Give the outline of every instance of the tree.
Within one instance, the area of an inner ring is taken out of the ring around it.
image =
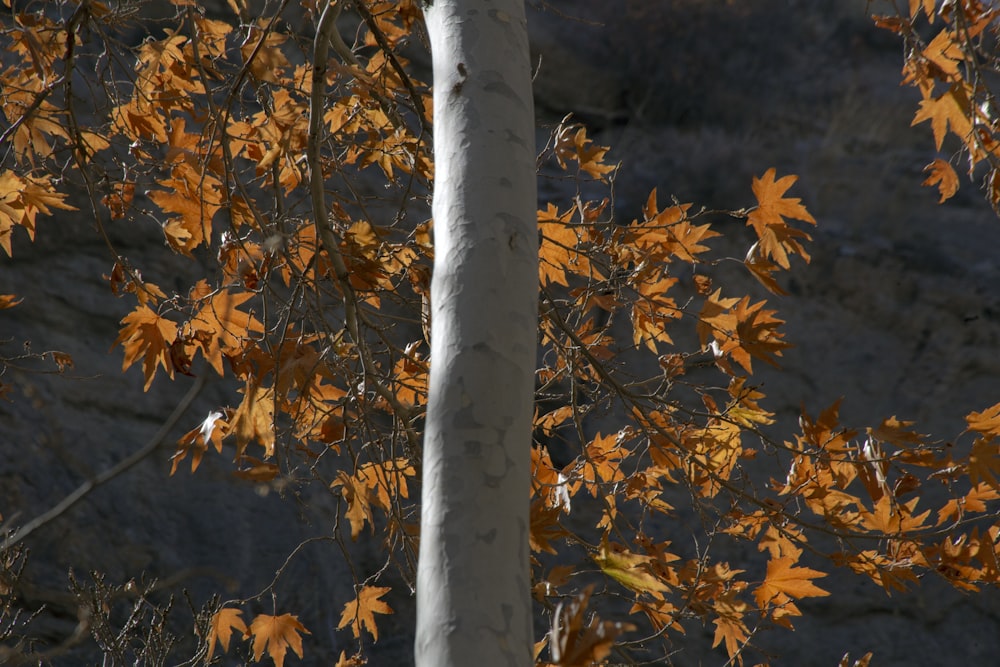
[[[532,639],[528,541],[532,419],[538,302],[538,250],[536,214],[534,119],[528,44],[523,1],[437,0],[424,8],[434,65],[434,148],[436,171],[434,194],[434,269],[432,283],[431,367],[423,462],[420,559],[418,564],[416,657],[418,666],[530,664]]]
[[[56,209],[86,208],[108,244],[113,267],[106,277],[112,292],[130,300],[117,340],[125,368],[140,365],[146,391],[162,376],[226,377],[235,403],[212,411],[178,440],[170,472],[197,470],[211,450],[232,456],[236,476],[336,502],[336,523],[314,539],[351,562],[353,597],[338,601],[338,628],[358,649],[338,664],[357,664],[416,573],[419,611],[417,654],[423,664],[527,662],[532,603],[536,661],[561,666],[593,664],[612,656],[631,662],[662,660],[704,623],[726,662],[743,664],[764,631],[791,627],[811,599],[837,593],[823,581],[833,567],[853,571],[891,592],[915,585],[928,572],[970,592],[998,582],[1000,403],[968,413],[965,431],[946,445],[893,416],[862,430],[841,425],[837,403],[776,432],[753,363],[777,365],[787,345],[777,312],[724,268],[736,265],[774,295],[797,258],[807,262],[813,216],[792,190],[797,177],[766,168],[750,185],[744,209],[715,211],[651,193],[633,219],[621,219],[608,198],[617,168],[571,116],[556,125],[535,157],[521,4],[438,0],[424,11],[434,59],[435,99],[405,57],[423,21],[413,2],[303,3],[309,30],[292,29],[282,18],[287,2],[263,14],[236,0],[207,12],[193,0],[172,0],[171,14],[134,36],[135,5],[89,1],[13,9],[3,36],[11,64],[2,71],[5,156],[0,172],[0,243],[8,255]],[[283,665],[289,649],[302,658],[315,636],[270,584],[264,591],[193,603],[197,661],[230,651]],[[110,661],[164,661],[167,610],[144,589],[119,633],[110,612],[127,589],[72,583]],[[158,226],[164,242],[187,266],[172,291],[154,266],[143,274],[114,240],[118,221]],[[919,49],[930,87],[945,79],[954,99],[959,45]],[[22,622],[8,596],[0,636],[18,643],[4,658],[24,662],[55,657],[20,641]],[[931,119],[935,131],[957,127],[967,150],[979,110],[961,105]],[[534,171],[569,183],[569,196],[534,213]],[[4,539],[4,582],[18,576],[28,529]],[[350,541],[374,537],[380,562],[352,561]],[[954,18],[975,26],[993,15],[970,0]],[[899,31],[920,16],[932,19],[934,2],[911,2]],[[724,231],[740,249],[735,255],[719,246]],[[69,357],[49,353],[44,360],[68,367]],[[273,608],[242,617],[263,599]],[[434,187],[433,225],[425,205]],[[737,567],[725,549],[743,550]],[[305,545],[289,545],[290,562]]]

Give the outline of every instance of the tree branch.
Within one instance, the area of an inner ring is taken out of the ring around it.
[[[88,479],[56,505],[17,530],[3,541],[1,550],[5,550],[21,542],[38,529],[46,525],[67,511],[93,490],[128,470],[149,456],[156,450],[205,385],[205,377],[199,377],[178,404],[171,414],[152,438],[142,448],[112,467]]]

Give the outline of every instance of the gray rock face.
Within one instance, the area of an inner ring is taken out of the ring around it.
[[[935,157],[928,128],[909,128],[916,96],[899,85],[900,45],[868,25],[864,2],[649,0],[540,0],[529,12],[538,67],[536,91],[540,120],[550,123],[573,111],[592,126],[595,141],[611,145],[624,166],[617,183],[617,213],[631,220],[651,188],[715,208],[750,205],[750,179],[771,167],[801,177],[794,189],[818,220],[811,265],[796,265],[788,285],[791,296],[773,300],[796,347],[786,353],[781,374],[762,368],[759,378],[779,419],[775,435],[788,435],[803,404],[813,414],[845,395],[842,416],[847,424],[863,425],[891,415],[918,421],[919,430],[950,437],[962,430],[964,414],[1000,401],[1000,267],[996,258],[1000,224],[971,184],[943,208],[932,190],[920,187],[922,167]],[[120,460],[146,443],[188,387],[189,377],[143,390],[138,368],[121,375],[121,351],[108,352],[127,304],[112,297],[103,278],[111,263],[83,210],[40,221],[36,244],[17,236],[12,259],[0,259],[4,290],[24,296],[24,304],[0,314],[5,357],[29,339],[35,352],[55,348],[72,354],[76,364],[69,378],[9,371],[4,380],[16,385],[12,402],[0,402],[0,511],[11,524],[22,523],[56,503],[88,477]],[[166,477],[171,442],[215,407],[233,401],[232,386],[210,383],[159,453],[102,488],[27,540],[32,553],[19,601],[27,610],[48,605],[33,627],[40,640],[61,641],[76,627],[76,605],[66,594],[69,568],[83,581],[92,569],[121,584],[133,577],[175,578],[199,605],[214,593],[239,598],[267,587],[293,547],[309,537],[329,536],[337,513],[333,501],[258,488],[230,476],[227,461],[208,455],[197,474]],[[855,658],[871,649],[879,666],[991,664],[1000,652],[1000,601],[994,590],[965,598],[929,577],[915,593],[888,598],[873,585],[845,575],[824,581],[837,595],[807,605],[795,632],[767,635],[763,644],[785,657],[775,664],[835,665],[846,650]],[[348,633],[334,633],[343,601],[351,597],[351,577],[335,566],[340,550],[328,541],[308,545],[277,582],[279,612],[293,611],[311,631],[306,664],[319,664],[355,647]],[[113,232],[139,267],[180,276],[192,269],[166,252],[159,229],[115,228]],[[373,653],[375,664],[408,664],[413,611],[401,595]],[[673,660],[676,665],[723,664],[725,660],[695,626]],[[54,662],[66,665],[93,664],[96,646],[85,641]],[[542,196],[566,198],[553,184],[543,184]],[[359,545],[355,558],[376,562]],[[173,628],[186,639],[191,626]]]

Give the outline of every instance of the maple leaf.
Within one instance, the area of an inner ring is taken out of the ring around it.
[[[248,380],[247,385],[241,390],[244,394],[243,401],[233,413],[229,421],[229,433],[236,437],[236,459],[240,458],[249,442],[255,441],[263,447],[267,458],[273,454],[275,445],[274,426],[275,397],[273,387],[257,387],[252,380]]]
[[[788,225],[785,218],[801,221],[815,225],[816,221],[801,203],[800,198],[787,198],[783,196],[797,180],[797,176],[789,175],[775,180],[776,170],[771,167],[762,177],[753,179],[752,189],[758,202],[757,207],[748,214],[747,225],[752,227],[757,234],[763,256],[773,260],[784,269],[790,269],[788,254],[796,254],[809,262],[810,257],[799,240],[812,240],[808,234]]]
[[[760,242],[758,241],[751,246],[746,255],[744,261],[744,265],[749,269],[751,273],[766,289],[775,294],[784,296],[788,294],[777,282],[772,275],[783,267],[781,267],[764,256],[760,249]]]
[[[0,310],[14,307],[21,303],[23,299],[16,296],[16,294],[0,294]]]
[[[604,279],[591,264],[586,254],[578,250],[581,242],[579,226],[570,222],[576,209],[572,208],[561,214],[551,202],[544,211],[538,211],[538,218],[541,241],[539,251],[539,269],[543,287],[553,282],[567,287],[566,271],[588,278]]]
[[[900,503],[888,495],[884,495],[879,499],[872,512],[862,511],[863,524],[870,529],[885,535],[897,535],[921,529],[930,511],[929,509],[918,515],[913,514],[919,501],[919,497],[914,498],[906,503]]]
[[[911,17],[916,17],[917,13],[922,10],[927,18],[933,18],[936,0],[909,0],[909,12]]]
[[[739,600],[735,597],[735,591],[731,591],[714,602],[713,609],[719,615],[712,621],[716,627],[712,648],[718,646],[724,642],[727,653],[731,659],[735,658],[737,664],[743,666],[743,660],[740,654],[744,644],[749,638],[749,631],[743,620],[743,616],[747,607],[746,603]]]
[[[230,643],[234,629],[242,635],[247,632],[247,626],[241,618],[242,611],[237,609],[224,607],[218,610],[212,617],[210,625],[210,631],[207,639],[208,651],[206,658],[206,663],[211,662],[217,641],[224,652],[228,652]]]
[[[593,475],[584,478],[596,498],[598,481],[609,482],[620,481],[624,479],[621,463],[629,454],[628,450],[622,446],[622,433],[613,433],[603,437],[599,431],[585,449],[586,467],[593,471]]]
[[[200,425],[184,434],[178,441],[176,453],[171,457],[172,463],[170,475],[175,473],[181,461],[190,453],[192,454],[191,469],[192,474],[196,471],[210,442],[220,454],[222,450],[222,440],[228,432],[228,424],[223,420],[224,414],[219,411],[212,411]]]
[[[378,641],[378,630],[374,614],[390,614],[394,613],[391,607],[379,598],[391,590],[389,587],[375,587],[366,585],[362,587],[355,599],[346,604],[339,622],[338,630],[350,625],[355,638],[359,638],[362,628],[366,629],[372,636],[374,641]]]
[[[752,373],[751,356],[760,359],[773,366],[778,367],[775,357],[782,356],[782,350],[792,346],[783,340],[783,334],[777,329],[785,322],[773,316],[776,311],[762,309],[766,302],[762,301],[751,304],[749,297],[737,298],[722,298],[720,288],[708,297],[698,317],[697,330],[703,350],[711,348],[718,360],[728,355],[748,372]],[[710,337],[713,341],[711,345],[705,345]]]
[[[750,305],[748,297],[744,297],[737,306],[735,314],[737,319],[736,332],[740,348],[733,350],[733,358],[749,372],[752,372],[750,356],[760,359],[777,368],[778,364],[774,357],[782,356],[782,350],[792,345],[784,341],[783,336],[777,329],[784,321],[772,316],[778,311],[772,310],[763,310],[764,300]]]
[[[261,614],[255,617],[250,626],[248,634],[253,637],[253,651],[255,660],[259,661],[266,649],[276,667],[283,667],[285,655],[289,646],[299,658],[303,657],[302,639],[299,633],[311,634],[298,620],[296,616],[287,613],[279,616]]]
[[[1000,402],[980,412],[971,412],[965,418],[968,425],[967,431],[975,432],[987,436],[1000,436]]]
[[[968,463],[968,474],[970,482],[974,485],[984,482],[995,488],[1000,489],[1000,483],[998,479],[1000,475],[1000,446],[991,439],[977,438],[973,444]]]
[[[237,356],[246,346],[247,339],[251,333],[259,333],[263,331],[263,324],[252,315],[238,309],[238,307],[255,296],[252,292],[239,292],[227,290],[220,290],[206,300],[198,311],[185,326],[186,332],[201,349],[206,359],[220,376],[224,375],[223,356]],[[201,280],[192,294],[193,299],[199,298],[196,294],[208,289],[208,285]]]
[[[884,420],[877,428],[868,428],[867,431],[869,435],[881,441],[890,443],[900,447],[908,445],[917,445],[922,441],[923,436],[917,432],[908,429],[914,422],[899,420],[894,416]]]
[[[623,633],[637,629],[634,625],[600,620],[595,614],[588,612],[587,606],[594,587],[589,586],[573,598],[559,603],[553,616],[552,625],[547,637],[553,662],[549,664],[557,666],[568,666],[604,664],[605,658],[610,654],[616,637]]]
[[[610,148],[594,144],[587,136],[586,129],[579,125],[568,123],[570,116],[566,116],[561,122],[554,135],[554,142],[553,151],[557,161],[561,168],[566,169],[566,162],[572,160],[577,162],[581,170],[589,174],[592,178],[602,181],[606,181],[605,175],[615,170],[617,166],[604,164],[604,159]]]
[[[534,420],[534,428],[541,430],[544,435],[551,437],[555,432],[557,428],[573,416],[575,408],[571,405],[564,405],[548,413],[543,416],[539,417],[536,410],[536,416]]]
[[[210,240],[212,220],[214,216],[222,207],[221,184],[217,179],[201,173],[186,163],[182,163],[174,168],[171,177],[158,183],[165,189],[148,191],[147,195],[163,212],[172,215],[163,225],[163,231],[169,245],[177,251],[189,257],[192,250]]]
[[[852,663],[850,660],[849,653],[845,653],[838,665],[838,667],[869,667],[873,654],[872,652],[868,652],[856,661]],[[919,3],[919,0],[911,0],[911,6],[915,1]],[[930,1],[933,6],[933,0],[930,0]]]
[[[368,661],[358,654],[348,657],[345,651],[342,650],[337,661],[333,667],[363,667]]]
[[[984,483],[980,483],[973,486],[965,497],[949,500],[939,511],[937,525],[939,526],[950,520],[957,521],[961,520],[966,512],[985,512],[987,508],[986,501],[1000,499],[1000,493],[990,485]]]
[[[369,491],[372,501],[379,507],[387,511],[391,509],[391,500],[396,497],[409,498],[407,477],[413,477],[417,474],[415,469],[408,459],[399,457],[385,462],[363,464],[357,469],[356,477]]]
[[[652,572],[652,565],[656,559],[652,557],[634,553],[629,551],[623,546],[603,541],[597,554],[592,556],[594,560],[604,573],[635,592],[666,592],[670,587]]]
[[[340,487],[340,492],[347,504],[346,516],[350,522],[352,540],[356,540],[366,522],[373,523],[373,517],[367,485],[362,481],[342,470],[337,472],[337,478],[331,483],[330,488]]]
[[[913,126],[930,120],[937,150],[941,149],[945,135],[949,130],[960,138],[964,144],[968,144],[972,130],[972,124],[969,118],[970,105],[968,96],[962,84],[957,82],[938,98],[927,95],[920,103],[911,125]]]
[[[940,195],[939,204],[954,196],[959,187],[959,183],[957,175],[949,163],[941,159],[936,159],[924,168],[924,172],[929,171],[930,175],[922,182],[922,185],[929,186],[937,185],[939,190]]]
[[[265,19],[261,19],[256,26],[251,27],[246,38],[240,48],[240,52],[247,63],[253,76],[259,80],[276,84],[280,82],[277,76],[284,68],[292,67],[290,63],[278,47],[286,41],[286,36],[262,28],[268,24]]]
[[[65,203],[65,194],[55,192],[50,176],[22,178],[10,170],[5,170],[0,176],[0,246],[4,249],[8,256],[12,256],[11,241],[14,226],[22,226],[27,232],[30,239],[34,239],[36,218],[38,213],[51,216],[51,209],[78,210],[77,208]]]
[[[178,326],[170,320],[162,317],[141,303],[136,309],[121,320],[122,327],[114,345],[121,344],[124,350],[122,370],[126,370],[141,357],[143,358],[143,371],[145,379],[144,391],[149,389],[158,366],[162,366],[169,376],[173,379],[173,366],[170,355],[170,347],[177,338]]]
[[[558,554],[558,550],[553,545],[553,541],[570,536],[569,532],[558,522],[563,510],[558,499],[554,501],[536,499],[530,505],[529,534],[529,544],[531,551]]]
[[[763,610],[777,596],[782,593],[792,598],[799,599],[807,597],[818,597],[829,596],[829,592],[816,586],[812,580],[827,576],[825,573],[805,567],[794,567],[798,559],[790,557],[784,557],[772,558],[767,565],[767,573],[765,579],[755,591],[754,596],[759,605]]]
[[[956,40],[956,35],[952,30],[946,29],[939,32],[922,52],[923,57],[935,65],[938,70],[937,76],[947,81],[953,81],[961,78],[959,66],[964,60],[964,55],[962,47]]]
[[[657,343],[671,345],[673,341],[665,328],[670,321],[681,317],[682,312],[673,298],[664,295],[679,280],[662,274],[658,277],[651,277],[640,282],[636,287],[638,298],[632,308],[633,339],[634,345],[644,344],[653,353],[657,352]]]

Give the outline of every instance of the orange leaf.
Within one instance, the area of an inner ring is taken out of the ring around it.
[[[938,98],[926,97],[922,100],[911,124],[911,127],[928,120],[931,122],[936,148],[940,150],[946,133],[949,129],[962,140],[963,144],[967,143],[969,137],[972,131],[972,124],[969,118],[969,101],[964,89],[957,83]]]
[[[263,324],[250,314],[239,310],[238,306],[255,297],[253,293],[221,290],[208,299],[186,326],[186,330],[190,330],[190,336],[202,350],[206,359],[220,376],[224,375],[223,357],[237,355],[245,349],[247,340],[252,333],[263,332]],[[195,294],[208,287],[200,281],[191,297],[198,298]]]
[[[612,650],[615,640],[620,634],[637,629],[634,625],[600,620],[587,606],[594,586],[589,586],[573,598],[559,603],[553,616],[552,626],[548,634],[549,648],[554,665],[566,666],[606,664],[605,660]],[[540,647],[536,643],[536,652]]]
[[[355,638],[359,638],[362,627],[372,635],[374,641],[378,641],[378,631],[374,614],[390,614],[394,613],[387,603],[378,599],[392,589],[388,587],[379,587],[363,586],[356,599],[346,604],[338,626],[338,630],[350,625]]]
[[[981,412],[975,412],[969,413],[966,417],[966,421],[968,425],[968,430],[988,436],[1000,436],[1000,402]]]
[[[184,434],[178,441],[175,453],[171,458],[172,464],[170,475],[175,473],[181,461],[190,453],[192,454],[191,469],[192,474],[196,471],[210,442],[220,454],[222,450],[222,440],[228,433],[228,424],[223,420],[224,414],[219,411],[212,411],[200,425]]]
[[[800,198],[787,198],[783,195],[797,181],[797,176],[789,175],[775,181],[776,170],[772,167],[760,178],[753,178],[752,188],[759,205],[748,215],[747,224],[753,227],[758,237],[763,256],[773,260],[784,269],[790,268],[788,253],[797,254],[807,261],[811,258],[798,239],[811,240],[810,236],[804,232],[789,226],[784,218],[798,220],[815,225],[816,221],[801,203]]]
[[[746,254],[744,261],[744,265],[749,269],[751,273],[763,286],[771,292],[778,295],[787,295],[788,293],[780,286],[772,275],[782,267],[766,258],[760,250],[760,241],[753,244]]]
[[[917,13],[922,9],[927,18],[932,18],[935,10],[935,4],[936,0],[909,0],[910,17],[916,17]]]
[[[240,49],[242,56],[246,60],[252,74],[257,79],[271,83],[280,83],[276,75],[291,65],[278,46],[286,42],[286,36],[263,30],[255,25],[250,30]],[[261,25],[266,25],[266,21],[262,20]]]
[[[23,299],[16,296],[16,294],[0,294],[0,310],[14,307],[21,303]]]
[[[968,474],[970,482],[974,485],[984,482],[995,488],[1000,489],[1000,447],[990,439],[978,438],[973,444],[968,463]]]
[[[162,317],[144,305],[140,305],[120,321],[123,325],[115,344],[121,344],[125,352],[122,366],[123,372],[143,356],[143,371],[145,378],[144,391],[150,387],[158,365],[162,366],[171,378],[173,377],[173,366],[170,355],[170,347],[177,337],[177,325],[172,321]]]
[[[236,459],[242,456],[248,442],[255,441],[264,448],[266,457],[273,455],[275,442],[274,430],[275,395],[272,387],[257,387],[249,380],[243,391],[245,397],[230,419],[230,433],[236,436]]]
[[[253,636],[253,645],[254,659],[259,661],[263,654],[265,648],[277,667],[283,667],[284,660],[287,650],[290,646],[294,653],[302,658],[303,654],[302,639],[299,633],[311,634],[298,620],[296,616],[288,614],[277,616],[260,614],[252,622],[248,633]]]
[[[210,662],[214,652],[216,641],[222,647],[223,651],[228,651],[234,629],[244,635],[248,629],[241,617],[242,611],[232,608],[222,608],[214,614],[211,620],[208,638],[208,651],[205,662]]]
[[[954,196],[959,187],[958,177],[954,170],[949,163],[941,159],[936,159],[924,168],[925,172],[930,172],[929,176],[921,184],[929,187],[937,184],[940,194],[939,204]]]
[[[51,209],[77,210],[77,208],[64,203],[65,194],[57,193],[51,183],[51,177],[21,177],[7,169],[0,176],[0,245],[9,257],[12,253],[11,240],[14,225],[21,226],[27,231],[29,238],[34,239],[36,214],[51,215]]]
[[[956,34],[950,30],[942,30],[923,51],[922,55],[936,66],[940,72],[937,76],[946,80],[951,81],[961,78],[959,70],[959,64],[965,61],[962,47],[956,40]]]
[[[713,648],[724,642],[727,653],[731,658],[737,657],[736,664],[743,665],[742,660],[738,656],[744,644],[749,639],[749,631],[742,619],[745,605],[728,600],[723,600],[714,605],[715,609],[719,614],[713,621],[716,627],[713,642]]]
[[[561,214],[551,202],[546,209],[538,212],[538,218],[541,240],[539,251],[539,268],[543,287],[554,282],[567,287],[566,271],[588,278],[604,279],[592,265],[586,254],[578,250],[584,227],[570,222],[576,209],[570,209]]]
[[[781,557],[768,561],[766,579],[754,592],[754,596],[761,608],[766,607],[772,599],[782,593],[796,599],[807,597],[819,597],[828,596],[829,592],[822,589],[815,585],[811,580],[827,576],[825,573],[805,567],[794,567],[797,559],[790,557]]]
[[[340,487],[340,493],[347,503],[346,517],[350,521],[352,541],[356,539],[364,527],[365,522],[373,523],[373,516],[367,488],[363,481],[356,478],[342,470],[337,473],[337,478],[331,483],[330,488]]]

